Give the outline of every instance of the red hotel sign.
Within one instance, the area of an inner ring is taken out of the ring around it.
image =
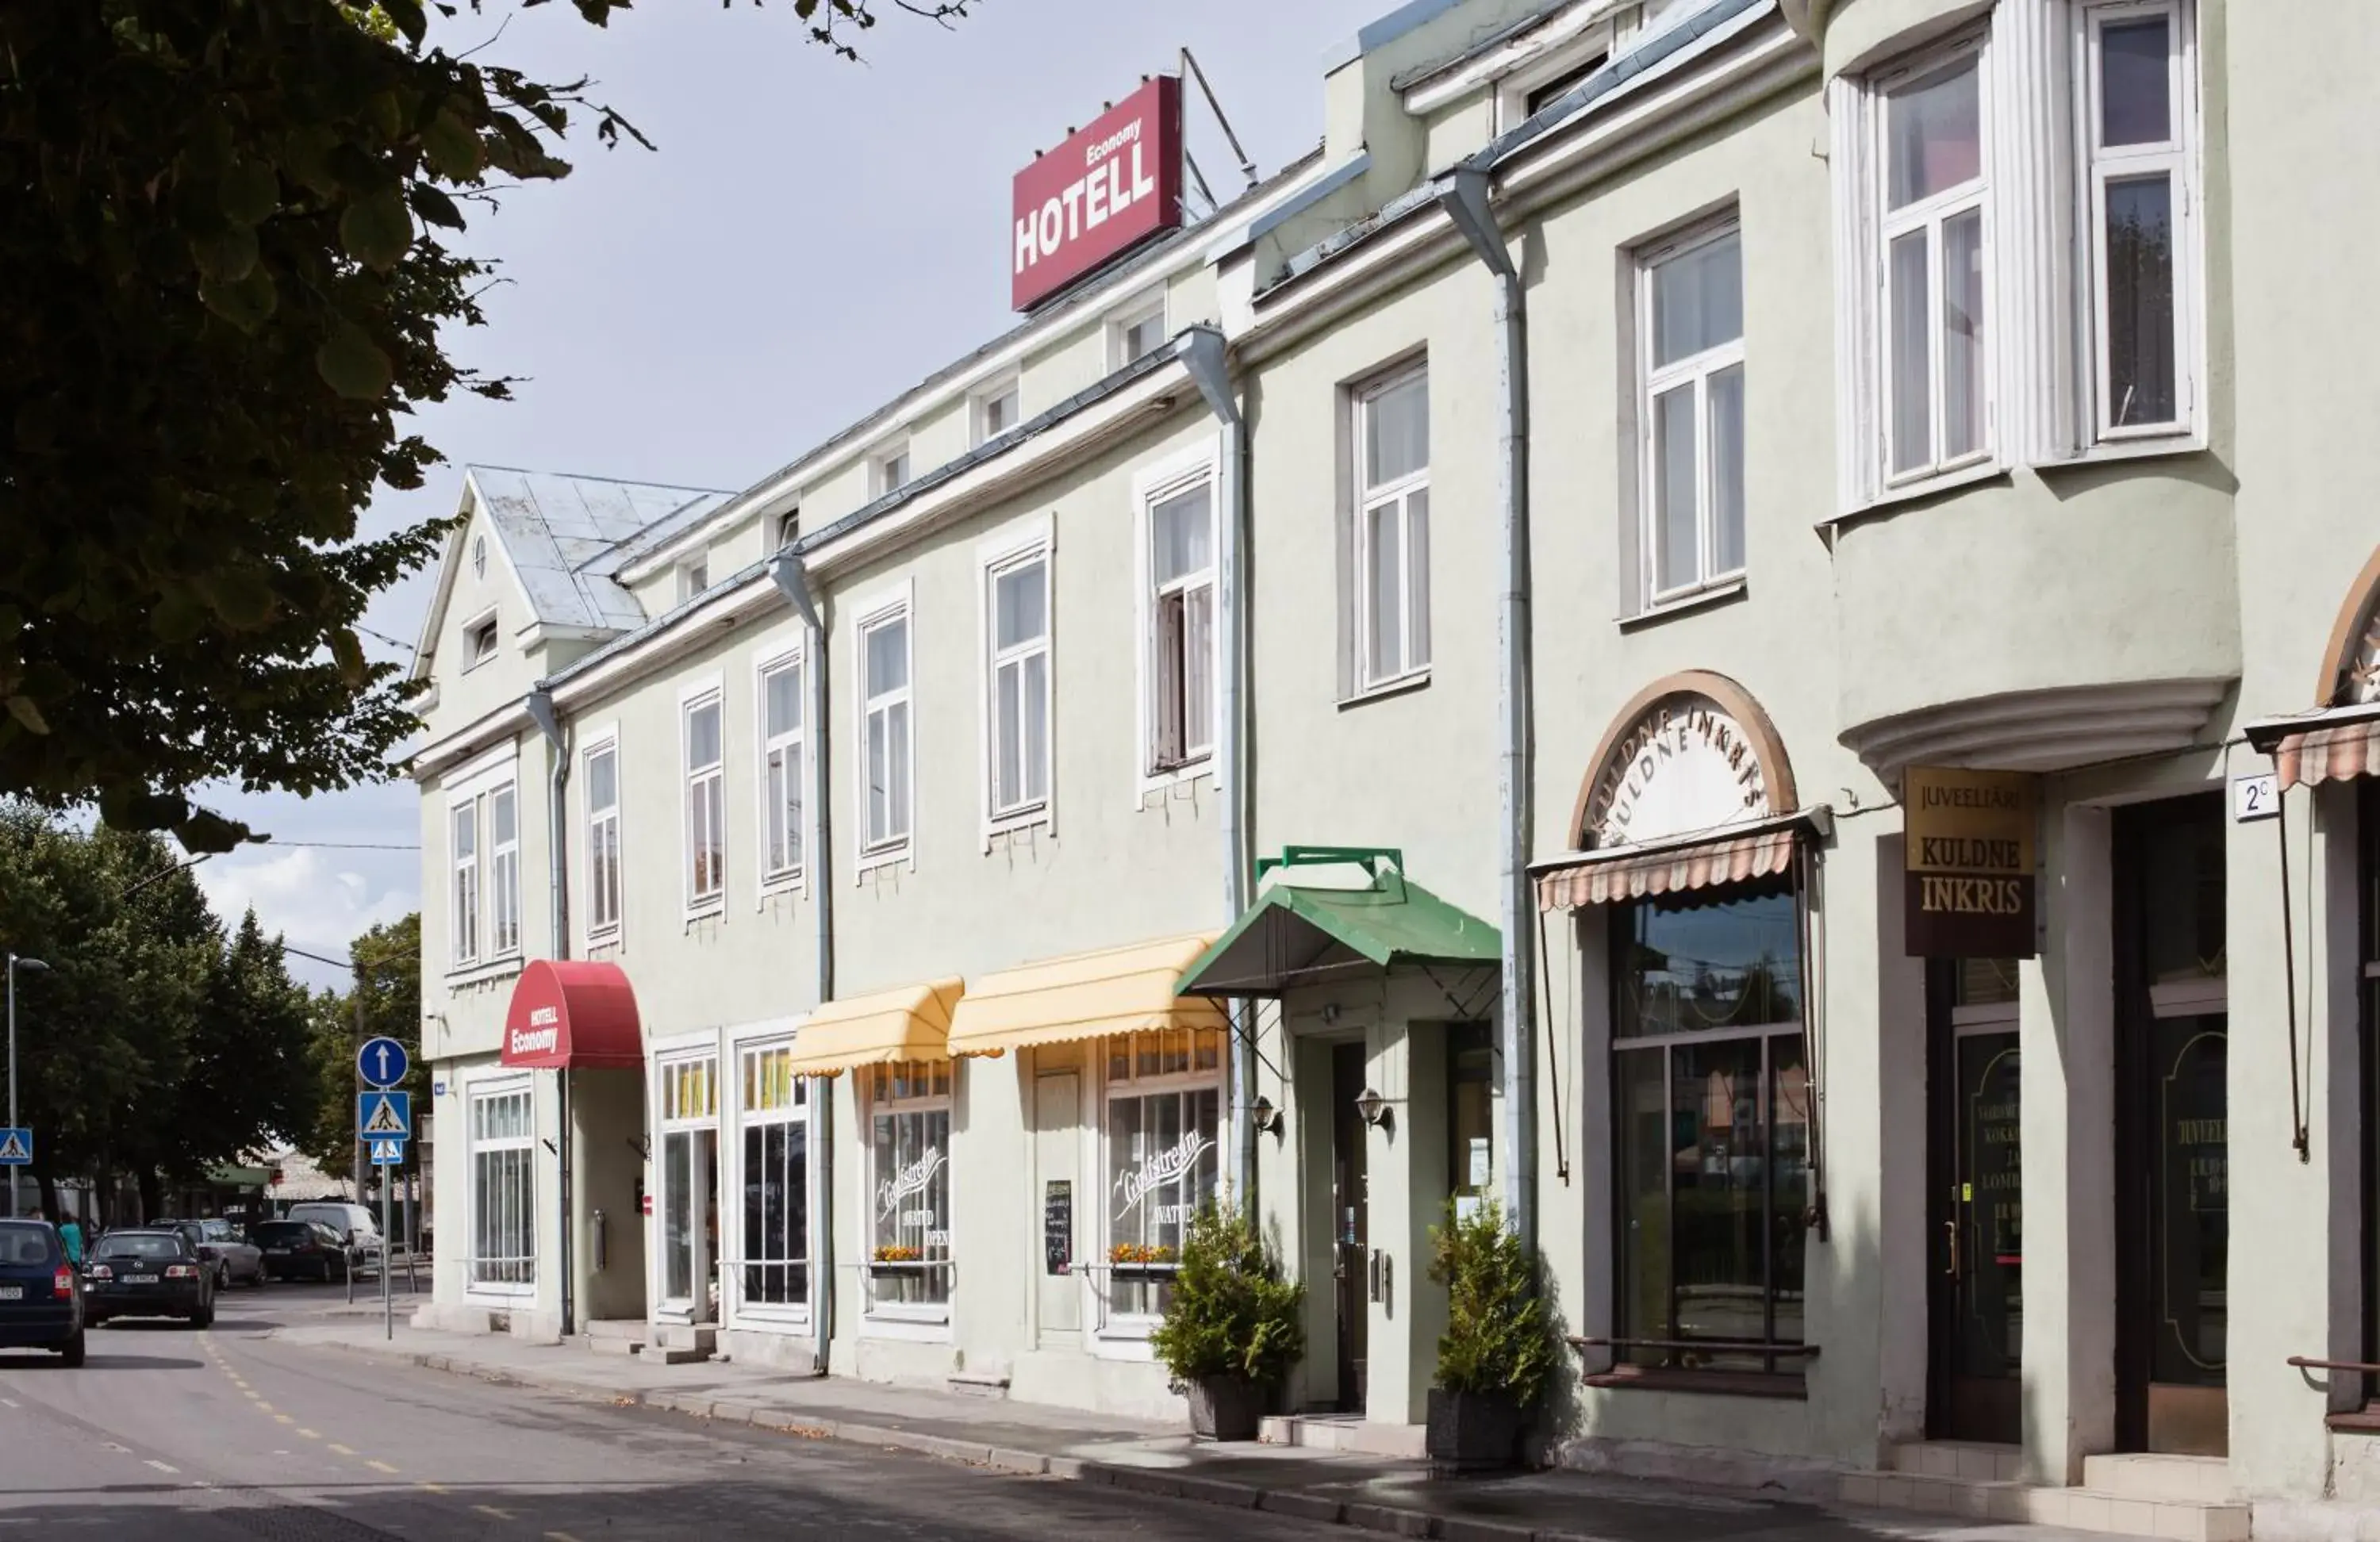
[[[1014,309],[1024,310],[1151,236],[1180,225],[1182,153],[1179,79],[1160,75],[1016,175],[1013,182],[1012,297]]]

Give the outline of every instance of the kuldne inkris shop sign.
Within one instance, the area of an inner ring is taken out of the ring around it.
[[[2036,952],[2036,833],[2039,807],[2038,779],[2027,773],[1912,767],[1903,775],[1907,952],[1912,955],[1944,957],[2033,957]]]

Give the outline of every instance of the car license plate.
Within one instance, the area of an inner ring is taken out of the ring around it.
[[[19,1285],[0,1285],[0,1300],[20,1300],[23,1296],[23,1287]]]
[[[158,1283],[159,1276],[152,1274],[129,1274],[122,1277],[124,1283],[133,1285],[145,1285]]]
[[[274,1246],[265,1249],[266,1254],[273,1256],[286,1256],[291,1250],[286,1247]]]

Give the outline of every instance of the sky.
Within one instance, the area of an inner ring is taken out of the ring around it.
[[[502,262],[502,282],[482,299],[490,325],[449,337],[450,352],[482,371],[523,378],[508,405],[466,399],[431,409],[415,424],[449,459],[416,493],[382,492],[365,521],[372,534],[455,511],[465,464],[481,463],[727,489],[745,487],[1010,324],[1006,248],[1010,180],[1016,170],[1191,48],[1258,170],[1269,175],[1320,139],[1324,55],[1394,0],[979,0],[948,30],[892,6],[849,63],[807,42],[787,1],[650,0],[597,30],[564,3],[519,10],[492,0],[432,34],[452,49],[493,39],[477,56],[552,81],[590,77],[589,95],[621,111],[657,148],[601,150],[589,131],[573,134],[571,177],[512,193],[497,212],[475,215],[468,249]],[[227,919],[249,907],[292,948],[343,958],[356,934],[417,909],[420,889],[419,794],[406,780],[313,799],[210,790],[203,800],[276,839],[200,865],[194,874]],[[408,663],[431,593],[427,572],[380,597],[366,617],[373,656]],[[1241,185],[1232,158],[1192,91],[1190,149],[1220,198]],[[313,986],[345,987],[346,971],[293,955],[292,971]]]

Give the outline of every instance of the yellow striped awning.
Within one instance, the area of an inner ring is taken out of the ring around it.
[[[1214,941],[1211,935],[1191,935],[1050,959],[996,973],[971,982],[953,1016],[948,1043],[953,1055],[996,1054],[1011,1050],[1151,1030],[1225,1028],[1228,1022],[1220,1006],[1210,999],[1176,996],[1183,974]]]
[[[852,1067],[905,1062],[946,1060],[951,1057],[950,1034],[953,1010],[966,990],[963,979],[950,978],[824,1002],[800,1027],[793,1048],[793,1069],[795,1075],[829,1077]]]

